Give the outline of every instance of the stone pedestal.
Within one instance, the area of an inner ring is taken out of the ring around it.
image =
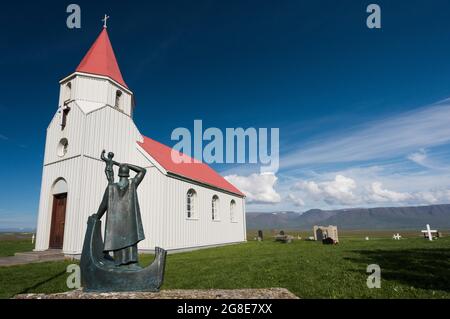
[[[162,290],[158,292],[114,292],[102,293],[84,292],[80,289],[63,293],[47,294],[23,294],[15,296],[15,299],[299,299],[288,290],[284,288],[269,288],[267,289],[229,289],[187,290]]]

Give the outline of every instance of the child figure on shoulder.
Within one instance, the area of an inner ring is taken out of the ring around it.
[[[108,152],[108,154],[106,158],[105,155],[106,151],[104,149],[101,154],[101,159],[106,163],[105,172],[109,184],[114,184],[114,173],[113,166],[116,165],[121,165],[117,162],[116,162],[113,160],[114,154],[113,152]]]

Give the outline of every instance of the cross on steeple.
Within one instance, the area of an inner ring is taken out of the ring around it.
[[[111,18],[109,16],[105,14],[103,19],[101,20],[104,22],[103,27],[106,28],[107,28],[107,19]]]

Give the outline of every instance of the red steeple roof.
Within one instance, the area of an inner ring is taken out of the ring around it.
[[[75,71],[99,75],[106,76],[114,80],[125,87],[128,88],[123,78],[116,59],[106,28],[103,28],[100,34],[83,59]]]

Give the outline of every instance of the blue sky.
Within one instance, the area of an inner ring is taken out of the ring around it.
[[[204,127],[255,127],[280,128],[280,171],[262,176],[254,165],[212,165],[249,195],[247,211],[304,210],[312,208],[334,208],[364,206],[395,206],[450,202],[450,102],[445,100],[450,97],[450,2],[444,1],[327,1],[111,1],[76,1],[82,8],[82,29],[70,31],[65,24],[67,3],[46,1],[2,4],[0,15],[0,80],[2,91],[0,102],[0,143],[2,151],[0,162],[3,185],[0,195],[0,228],[34,226],[37,213],[46,129],[57,107],[59,80],[73,71],[101,30],[103,13],[110,15],[108,31],[125,80],[136,96],[135,122],[143,134],[170,145],[176,144],[170,138],[172,130],[178,127],[193,128],[194,119],[202,119]],[[374,2],[382,8],[382,30],[371,30],[366,27],[366,6]]]

